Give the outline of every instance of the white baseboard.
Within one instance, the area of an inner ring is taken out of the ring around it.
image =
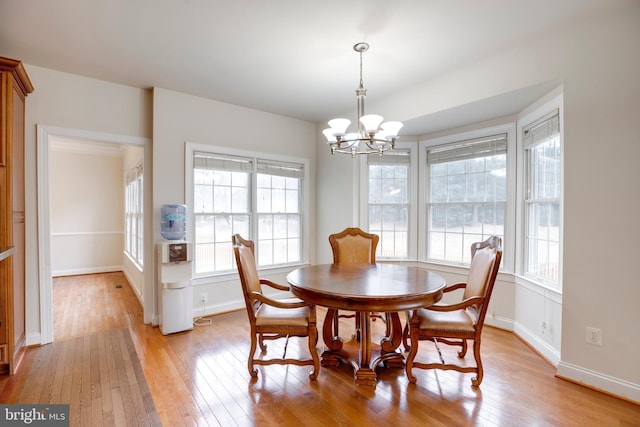
[[[123,271],[123,265],[117,265],[115,266],[107,266],[93,267],[70,269],[62,270],[58,270],[52,271],[52,277],[68,276],[79,275],[92,274],[114,272]]]
[[[560,361],[560,352],[554,348],[548,343],[543,340],[522,325],[521,323],[515,322],[513,331],[532,347],[541,354],[541,355],[555,366],[557,366]]]
[[[245,308],[245,304],[244,299],[234,299],[236,300],[227,301],[217,304],[207,304],[205,305],[199,304],[193,307],[193,316],[194,318],[224,313]],[[288,292],[277,292],[268,294],[268,297],[275,299],[291,298],[293,296]]]
[[[123,268],[122,271],[126,278],[128,283],[134,294],[137,298],[141,306],[144,307],[144,304],[141,292],[135,285],[134,279],[131,277],[127,270]]]
[[[491,326],[505,330],[513,332],[514,328],[514,321],[511,319],[498,316],[491,316],[487,315],[485,318],[485,324]]]
[[[219,304],[209,304],[205,305],[199,304],[193,308],[193,318],[208,316],[227,312],[245,308],[244,300],[234,300]]]
[[[588,386],[635,402],[640,404],[640,385],[616,378],[575,365],[562,361],[558,364],[557,373],[558,377],[570,380],[574,382],[583,384]]]

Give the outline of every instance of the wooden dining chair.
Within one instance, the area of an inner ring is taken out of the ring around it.
[[[485,241],[472,244],[471,248],[472,260],[466,283],[456,283],[444,288],[445,293],[460,289],[464,289],[461,301],[452,305],[438,304],[412,311],[408,331],[410,347],[406,362],[406,374],[412,384],[417,380],[412,371],[412,368],[453,370],[465,373],[475,373],[471,384],[477,388],[483,380],[483,369],[480,350],[482,328],[502,256],[502,241],[500,237],[492,236]],[[463,359],[467,351],[467,340],[472,340],[475,366],[461,365],[444,362],[438,343],[462,347],[457,356]],[[421,339],[434,341],[441,363],[421,363],[415,361]]]
[[[248,361],[248,367],[251,377],[257,378],[257,371],[253,365],[290,364],[301,366],[306,365],[313,365],[314,369],[308,376],[313,380],[317,379],[320,368],[320,362],[316,347],[318,339],[316,324],[316,310],[314,306],[296,298],[284,300],[274,300],[264,295],[261,287],[266,286],[283,291],[288,291],[290,287],[259,278],[254,256],[254,242],[243,238],[236,233],[232,239],[237,268],[242,286],[247,311],[251,328],[251,346]],[[308,348],[311,358],[302,360],[300,359],[286,358],[287,345],[290,337],[308,337]],[[263,354],[268,350],[264,340],[286,339],[283,357],[267,359],[255,357],[256,348],[259,344]]]
[[[329,241],[332,249],[333,257],[333,264],[337,265],[356,264],[376,264],[376,251],[379,240],[379,235],[368,233],[356,227],[349,227],[338,233],[329,236]],[[359,340],[360,334],[360,318],[355,314],[339,314],[337,309],[335,313],[336,318],[334,322],[334,334],[338,336],[338,318],[355,318],[356,335]],[[386,335],[389,336],[390,332],[390,322],[387,315],[384,317],[377,313],[372,313],[370,317],[374,320],[379,318],[386,322]]]

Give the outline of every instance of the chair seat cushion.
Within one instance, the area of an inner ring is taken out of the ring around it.
[[[417,311],[419,322],[419,329],[424,330],[444,332],[466,332],[473,333],[475,330],[473,317],[468,314],[466,310],[459,310],[444,312],[438,312],[426,309],[420,309]]]
[[[262,304],[256,313],[256,326],[282,326],[307,327],[310,313],[308,307],[305,307],[289,309],[274,307],[266,304]]]

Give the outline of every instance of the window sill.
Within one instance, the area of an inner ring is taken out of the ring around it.
[[[562,303],[562,292],[561,290],[532,280],[523,276],[514,275],[516,285],[520,286],[544,296],[560,304]]]
[[[232,270],[227,272],[197,276],[192,279],[192,285],[201,285],[215,283],[226,282],[239,279],[237,270]],[[287,274],[297,268],[309,265],[309,263],[301,263],[297,264],[293,264],[281,266],[267,267],[259,268],[258,270],[260,277],[281,274]]]

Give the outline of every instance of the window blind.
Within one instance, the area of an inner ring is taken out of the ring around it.
[[[427,164],[432,164],[443,163],[482,157],[492,156],[500,154],[505,154],[507,150],[507,134],[501,134],[492,136],[461,141],[441,146],[429,148],[427,150]]]
[[[367,157],[368,163],[369,164],[389,165],[396,164],[410,164],[410,155],[409,151],[405,150],[394,150],[392,151],[386,151],[383,156],[377,155],[371,155]]]
[[[537,120],[524,128],[524,147],[529,148],[542,142],[558,134],[559,134],[559,112],[557,109],[549,114]]]
[[[126,179],[126,184],[128,184],[134,181],[139,177],[143,175],[143,164],[140,162],[134,167],[130,169],[126,172],[125,181]]]
[[[257,162],[257,173],[263,174],[287,177],[300,179],[304,178],[304,168],[302,164],[289,163],[264,160],[259,159]]]
[[[251,172],[253,169],[253,164],[252,159],[226,155],[219,155],[210,153],[198,152],[194,152],[194,167],[201,169],[221,170],[234,171]]]

